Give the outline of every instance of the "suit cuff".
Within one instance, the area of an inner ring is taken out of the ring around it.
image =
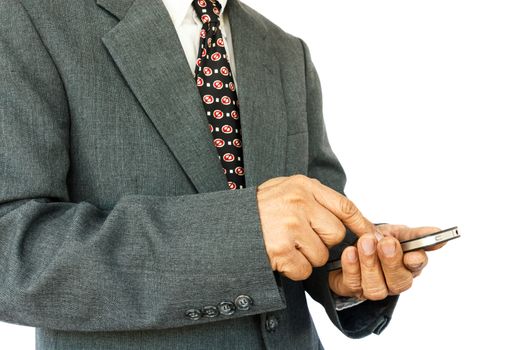
[[[388,325],[392,317],[393,312],[398,300],[399,294],[394,296],[389,296],[383,300],[375,301],[368,300],[353,307],[342,310],[337,312],[338,319],[343,329],[342,330],[345,335],[351,338],[361,338],[367,336],[372,333],[379,335]]]

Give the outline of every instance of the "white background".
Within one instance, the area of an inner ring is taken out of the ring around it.
[[[458,225],[463,237],[430,254],[430,263],[411,289],[402,295],[389,327],[379,336],[374,335],[360,340],[348,340],[330,323],[319,305],[310,302],[315,322],[326,349],[421,349],[472,348],[525,349],[522,333],[524,308],[523,272],[524,242],[523,216],[525,128],[522,122],[525,116],[525,7],[522,1],[493,0],[387,1],[245,1],[287,31],[304,39],[309,46],[323,86],[325,119],[332,146],[345,168],[348,178],[346,192],[372,221],[446,227]],[[0,323],[0,348],[21,350],[34,348],[33,329]]]

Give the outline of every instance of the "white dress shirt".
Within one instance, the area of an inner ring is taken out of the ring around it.
[[[163,0],[164,4],[168,11],[173,22],[187,59],[189,65],[193,74],[195,71],[196,62],[199,49],[199,45],[200,39],[199,35],[203,25],[192,6],[192,0]],[[221,13],[219,17],[222,36],[225,41],[225,48],[235,82],[235,75],[236,73],[232,46],[230,37],[231,31],[227,15],[224,14],[224,10],[227,4],[227,0],[217,0],[221,6]]]

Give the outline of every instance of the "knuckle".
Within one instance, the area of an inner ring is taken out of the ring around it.
[[[352,286],[344,285],[340,288],[340,294],[338,295],[350,297],[359,298],[363,297],[363,292],[362,288]]]
[[[305,200],[304,196],[300,191],[296,190],[289,190],[284,196],[284,200],[290,205],[298,206],[302,206],[305,204]]]
[[[295,281],[302,281],[307,279],[311,274],[313,270],[311,265],[307,264],[303,264],[298,268],[297,268],[294,274],[289,277],[291,279]]]
[[[363,293],[366,299],[376,301],[385,299],[388,295],[388,292],[386,288],[371,288],[363,290]]]
[[[278,256],[271,256],[270,254],[270,261],[272,269],[272,270],[281,272],[284,271],[284,267],[285,265],[283,262],[283,261],[282,257]]]
[[[358,209],[357,208],[352,201],[345,197],[340,198],[340,208],[342,212],[346,217],[346,218],[350,218],[354,216],[358,213]]]
[[[352,292],[358,292],[362,293],[364,291],[363,290],[360,279],[358,279],[353,276],[347,277],[349,276],[344,275],[344,282],[343,282],[346,289]]]
[[[391,293],[396,295],[401,293],[411,288],[413,280],[411,273],[408,277],[400,281],[395,283],[389,287]]]
[[[360,280],[354,278],[348,279],[343,273],[343,278],[337,279],[338,280],[332,279],[331,284],[335,286],[336,292],[339,295],[343,296],[356,297],[360,298],[363,297],[363,289],[361,285]]]
[[[261,188],[273,185],[275,183],[277,183],[283,180],[283,177],[276,177],[269,179],[264,182],[257,187]]]
[[[343,241],[346,236],[346,229],[341,225],[343,227],[338,227],[332,231],[330,231],[330,234],[325,235],[322,237],[323,243],[324,243],[330,248],[338,244]]]
[[[299,174],[295,174],[297,175],[292,175],[292,179],[295,184],[300,187],[304,189],[306,189],[305,188],[310,190],[313,186],[313,184],[316,179],[305,176],[307,175]]]
[[[335,233],[335,237],[337,241],[338,242],[342,241],[346,236],[346,228],[344,225],[340,225],[338,229],[337,229]]]
[[[289,255],[285,256],[276,257],[274,260],[275,270],[279,272],[288,278],[294,281],[301,281],[307,279],[311,274],[313,270],[311,265],[307,262],[299,262],[295,259],[293,255]]]
[[[323,247],[322,249],[319,249],[314,259],[314,261],[312,261],[312,265],[315,267],[319,267],[324,266],[327,262],[329,258],[329,254],[328,249],[327,249]]]
[[[290,232],[288,231],[294,232],[299,231],[302,226],[302,221],[298,216],[292,215],[288,215],[284,220],[285,232]]]
[[[308,264],[305,264],[305,267],[303,271],[302,278],[303,280],[308,278],[312,274],[313,270],[312,266]]]
[[[384,270],[389,273],[394,273],[400,269],[404,268],[402,260],[402,257],[397,256],[389,257],[385,256],[385,253],[381,250],[377,250],[382,254],[379,254],[379,257]],[[396,252],[396,254],[402,254],[402,252]]]
[[[271,256],[278,257],[286,257],[290,255],[293,251],[295,247],[292,243],[287,240],[282,239],[284,240],[279,240],[269,247],[268,250]]]
[[[325,247],[324,246],[321,250],[321,266],[325,265],[328,262],[329,258],[329,250]]]
[[[317,184],[321,184],[321,181],[319,179],[315,178],[309,178],[311,181]]]
[[[308,177],[302,174],[295,174],[290,177],[294,182],[301,183],[306,183],[309,179]]]

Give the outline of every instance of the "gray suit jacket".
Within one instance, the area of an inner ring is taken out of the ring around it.
[[[210,136],[202,103],[170,17],[161,0],[0,0],[0,320],[36,327],[37,349],[315,349],[321,346],[307,308],[304,291],[323,304],[333,323],[348,336],[356,338],[381,331],[389,320],[397,298],[365,303],[339,313],[335,311],[323,268],[317,269],[306,282],[294,282],[272,272],[265,253],[256,200],[256,186],[273,177],[300,174],[314,177],[343,194],[346,179],[342,168],[330,147],[323,122],[320,85],[306,46],[301,40],[286,33],[238,0],[229,0],[228,7],[236,65],[243,135],[247,189],[229,190]],[[240,294],[250,296],[254,304],[247,310],[235,309],[233,314],[189,319],[186,311],[235,301]]]

